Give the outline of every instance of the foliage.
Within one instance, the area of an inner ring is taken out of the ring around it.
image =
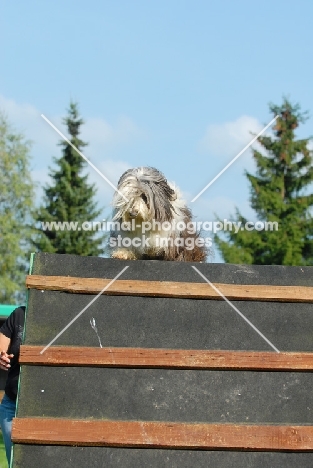
[[[6,117],[0,112],[0,303],[9,304],[24,302],[25,298],[25,274],[28,269],[31,247],[30,241],[32,233],[31,226],[33,217],[34,184],[31,178],[30,167],[30,142],[25,140],[24,136],[13,130]]]
[[[88,175],[84,175],[83,171],[87,163],[77,151],[81,151],[87,144],[79,138],[81,125],[85,122],[79,117],[77,104],[71,101],[67,116],[64,120],[68,130],[71,144],[65,141],[61,141],[62,155],[59,159],[53,158],[58,167],[56,170],[50,170],[50,176],[52,180],[52,184],[44,189],[45,195],[43,205],[38,209],[37,222],[77,222],[79,227],[85,222],[93,222],[102,211],[97,209],[97,205],[94,199],[96,188],[88,183]],[[35,242],[36,247],[42,251],[63,254],[72,254],[88,256],[93,255],[97,256],[104,252],[103,244],[104,236],[97,236],[93,230],[72,230],[68,229],[60,230],[44,230],[40,223],[40,233]]]
[[[272,230],[253,231],[239,230],[237,234],[231,231],[226,234],[227,240],[223,240],[219,235],[215,239],[225,261],[232,263],[289,265],[313,265],[313,201],[312,184],[313,180],[312,153],[309,149],[310,138],[304,139],[295,139],[295,129],[307,119],[307,113],[301,113],[299,105],[293,105],[285,98],[282,106],[270,105],[270,109],[274,116],[279,116],[274,127],[274,136],[260,136],[258,140],[266,154],[254,149],[253,154],[257,167],[256,175],[246,172],[247,177],[250,183],[250,201],[259,221],[278,223],[278,230]],[[236,209],[235,221],[245,224],[248,220]]]
[[[3,438],[1,432],[0,433],[0,468],[7,468],[8,466],[5,449]]]

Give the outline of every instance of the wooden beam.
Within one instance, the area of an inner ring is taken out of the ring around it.
[[[203,449],[208,450],[219,449],[266,451],[313,451],[313,426],[240,425],[236,424],[210,424],[126,421],[111,421],[73,420],[49,418],[15,418],[13,422],[12,439],[14,443],[51,445],[100,446],[123,447],[164,448],[173,449]]]
[[[42,355],[43,346],[31,346],[21,345],[19,361],[22,364],[37,365],[68,366],[118,367],[190,369],[258,370],[281,371],[313,371],[313,353],[284,352],[280,353],[270,352],[208,350],[184,350],[162,349],[130,348],[105,348],[83,347],[50,346]]]
[[[198,283],[158,281],[117,280],[103,293],[109,295],[115,295],[165,297],[169,297],[199,299],[214,299],[223,300],[221,296],[207,283]],[[225,296],[230,300],[268,301],[287,302],[313,302],[313,287],[295,286],[248,285],[242,285],[224,284],[214,283],[215,287]],[[54,290],[72,293],[91,294],[97,294],[108,285],[111,280],[107,279],[52,276],[30,275],[26,277],[26,287],[42,290]]]

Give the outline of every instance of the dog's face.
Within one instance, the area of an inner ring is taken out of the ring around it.
[[[150,207],[150,204],[146,194],[137,189],[131,189],[130,187],[126,187],[124,194],[128,199],[130,203],[125,202],[125,207],[122,217],[124,221],[130,221],[135,218],[138,222],[152,219],[153,218]]]
[[[172,203],[176,198],[176,193],[170,186],[162,173],[155,168],[147,167],[138,167],[140,168],[131,169],[125,172],[121,177],[118,183],[118,192],[115,193],[113,200],[114,216],[114,220],[123,219],[125,222],[135,218],[139,221],[144,220],[172,221],[174,210]],[[121,194],[125,196],[126,200]]]

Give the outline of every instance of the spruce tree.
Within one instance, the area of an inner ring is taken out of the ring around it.
[[[253,156],[257,165],[256,175],[245,172],[250,184],[250,201],[259,221],[278,223],[278,230],[267,230],[256,231],[239,230],[237,234],[233,231],[227,231],[226,236],[226,241],[220,236],[215,236],[215,240],[225,261],[231,263],[259,264],[264,265],[313,265],[313,199],[312,186],[313,178],[312,153],[309,149],[310,138],[304,139],[296,139],[295,129],[306,120],[308,114],[300,112],[300,106],[292,104],[285,98],[283,104],[279,106],[271,104],[270,109],[274,116],[279,115],[273,128],[274,136],[262,136],[257,139],[265,153],[253,149]],[[236,209],[235,222],[241,221],[243,226],[248,220]]]
[[[79,138],[83,121],[79,115],[77,103],[71,102],[68,111],[68,115],[63,121],[67,127],[69,135],[68,139],[73,144],[74,148],[66,141],[61,141],[62,157],[53,159],[58,167],[55,171],[50,169],[50,176],[52,180],[52,184],[44,189],[45,196],[43,204],[38,211],[37,220],[40,224],[39,235],[34,243],[39,250],[52,253],[81,255],[86,256],[98,256],[104,252],[103,244],[105,237],[91,229],[91,223],[97,219],[101,212],[98,208],[94,198],[96,194],[96,188],[88,183],[88,176],[83,173],[87,163],[75,149],[82,151],[87,144]],[[66,229],[62,230],[50,229],[43,229],[42,223],[76,222],[79,229],[74,230]],[[87,230],[82,228],[83,223],[86,223]]]

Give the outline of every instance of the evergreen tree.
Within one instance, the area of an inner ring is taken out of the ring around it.
[[[72,254],[88,256],[98,256],[104,252],[103,244],[105,236],[97,234],[91,227],[87,230],[82,229],[82,224],[88,228],[88,223],[93,223],[102,211],[97,208],[97,203],[93,200],[96,193],[96,188],[88,183],[88,175],[83,175],[83,171],[87,164],[78,152],[66,141],[61,141],[62,155],[59,159],[53,158],[59,169],[50,171],[50,176],[53,180],[52,185],[44,189],[45,194],[44,203],[38,210],[37,221],[41,223],[62,222],[77,222],[78,230],[63,229],[65,230],[48,229],[44,230],[40,223],[40,233],[34,243],[39,250],[47,252],[63,254]],[[63,121],[67,126],[70,141],[80,152],[87,144],[79,138],[81,125],[85,122],[79,116],[77,104],[71,101],[67,116]]]
[[[295,139],[295,129],[306,120],[306,113],[301,113],[299,105],[293,105],[285,98],[282,106],[270,105],[270,109],[274,116],[279,116],[274,127],[274,137],[268,136],[260,136],[258,140],[266,154],[253,149],[253,154],[257,167],[256,175],[246,172],[247,177],[250,183],[250,201],[259,221],[278,223],[278,230],[269,231],[254,231],[239,230],[237,234],[232,231],[226,232],[227,242],[219,236],[215,236],[218,247],[225,261],[230,263],[292,265],[313,265],[313,198],[312,187],[313,177],[312,154],[308,146],[310,139]],[[248,220],[236,209],[235,222],[241,221],[243,226]]]
[[[18,133],[13,129],[5,116],[0,113],[0,303],[9,304],[23,303],[25,299],[25,275],[28,271],[31,246],[32,224],[33,220],[32,216],[34,195],[34,184],[32,180],[29,165],[31,143],[26,141],[24,135]]]

